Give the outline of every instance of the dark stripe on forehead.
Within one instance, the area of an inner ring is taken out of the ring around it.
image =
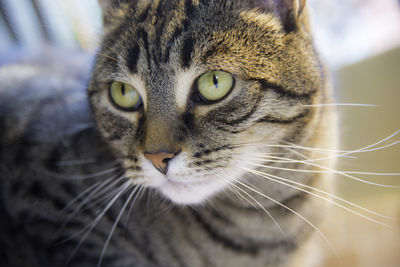
[[[142,28],[140,28],[137,33],[138,37],[143,41],[143,48],[146,52],[146,55],[149,66],[151,61],[150,57],[150,53],[148,37],[148,33]]]
[[[156,19],[158,19],[163,16],[162,12],[163,12],[164,1],[159,1],[158,4],[156,11]]]
[[[153,55],[154,61],[159,62],[163,61],[162,60],[162,52],[165,45],[160,43],[165,30],[166,19],[163,19],[160,24],[160,25],[157,26],[156,35],[156,39],[154,43],[153,51]]]
[[[139,57],[140,52],[140,48],[136,42],[133,47],[128,50],[128,54],[126,60],[126,64],[128,68],[131,73],[136,73],[137,71],[137,64]]]
[[[166,45],[166,49],[165,54],[163,58],[163,62],[168,62],[169,60],[170,54],[170,50],[173,44],[178,37],[181,36],[181,35],[183,31],[182,27],[180,27],[176,29],[169,41],[168,41]]]
[[[182,26],[177,28],[170,39],[167,43],[166,46],[166,50],[163,58],[164,60],[164,62],[168,62],[170,54],[170,50],[173,44],[183,33],[187,32],[189,25],[189,21],[188,19],[184,19],[181,24]]]
[[[185,13],[188,18],[192,18],[192,16],[194,12],[194,7],[192,1],[193,0],[186,0],[185,5]]]
[[[194,46],[194,42],[193,38],[189,37],[187,37],[184,41],[181,53],[181,57],[182,63],[183,68],[187,68],[190,66],[192,53]]]
[[[138,16],[137,21],[139,23],[144,22],[148,16],[151,6],[151,4],[148,4],[148,5],[140,15]]]
[[[163,33],[164,33],[166,21],[165,15],[163,15],[163,13],[165,9],[165,5],[168,5],[168,3],[164,3],[167,1],[159,1],[156,9],[155,18],[152,23],[156,30],[155,33],[155,40],[153,44],[152,42],[152,52],[153,60],[158,63],[161,61],[161,57],[162,49],[161,41]]]

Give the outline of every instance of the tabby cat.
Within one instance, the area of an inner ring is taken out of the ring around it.
[[[208,266],[311,266],[318,253],[317,248],[311,249],[312,239],[324,239],[315,227],[323,216],[326,203],[294,187],[300,184],[331,190],[331,180],[328,174],[318,173],[316,165],[304,163],[309,159],[322,158],[312,148],[335,149],[336,127],[334,109],[320,106],[332,101],[325,71],[315,49],[304,0],[181,0],[99,0],[104,14],[104,36],[90,73],[86,64],[67,58],[16,63],[0,68],[0,149],[1,199],[0,266],[166,266]],[[334,155],[325,154],[324,166],[332,166]]]

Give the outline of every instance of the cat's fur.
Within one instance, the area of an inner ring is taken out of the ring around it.
[[[100,0],[105,16],[105,33],[102,45],[94,64],[90,82],[81,70],[62,63],[60,69],[39,64],[22,64],[4,67],[0,70],[1,184],[1,266],[60,266],[67,263],[72,266],[94,266],[101,259],[103,266],[281,266],[292,264],[309,266],[301,251],[323,214],[325,203],[301,191],[250,173],[246,168],[263,172],[330,191],[330,178],[327,174],[289,171],[281,168],[314,169],[301,163],[261,160],[261,156],[277,156],[295,160],[319,157],[310,150],[296,151],[292,146],[335,148],[336,126],[334,110],[316,105],[330,102],[331,95],[324,70],[316,53],[303,1],[234,0],[194,1],[126,1]],[[235,87],[225,99],[212,105],[193,101],[193,84],[198,76],[209,70],[223,70],[235,75]],[[132,84],[142,96],[144,105],[136,112],[120,111],[111,104],[108,91],[113,80]],[[69,217],[62,208],[77,195],[97,182],[105,180],[105,192],[81,197],[85,207]],[[143,154],[180,150],[179,154],[170,161],[167,174],[161,174]],[[119,216],[135,187],[124,188],[131,183],[148,189],[139,190],[128,221],[120,220],[108,245],[108,236]],[[111,202],[112,205],[86,238],[84,230]],[[92,159],[91,162],[64,166],[67,161]],[[88,87],[89,106],[83,90],[87,83]],[[325,165],[330,166],[332,157],[327,155]],[[102,202],[95,198],[109,195]],[[254,163],[270,166],[265,169]],[[229,188],[243,197],[235,196]]]

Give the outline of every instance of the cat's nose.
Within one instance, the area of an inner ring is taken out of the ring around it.
[[[160,171],[161,173],[166,174],[168,170],[168,162],[181,152],[180,151],[179,149],[176,153],[162,152],[151,153],[145,152],[144,154],[145,158],[146,158],[152,162],[156,169]]]

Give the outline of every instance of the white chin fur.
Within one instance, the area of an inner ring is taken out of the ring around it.
[[[207,175],[201,179],[199,176],[194,177],[184,172],[188,168],[186,164],[187,160],[187,157],[185,153],[181,153],[170,162],[168,173],[166,176],[155,169],[151,162],[143,157],[141,159],[142,164],[141,165],[143,171],[144,177],[141,181],[137,180],[138,183],[148,187],[154,188],[171,201],[179,205],[193,205],[200,204],[206,201],[215,194],[224,190],[227,188],[228,184],[227,180],[233,180],[231,179],[224,179],[218,176]],[[234,174],[227,174],[225,178],[229,177]],[[236,172],[235,175],[239,175]]]
[[[184,205],[191,205],[200,204],[216,193],[224,189],[225,186],[223,182],[213,180],[215,181],[206,181],[199,183],[177,183],[168,181],[161,185],[158,189],[163,195],[172,201],[177,204]]]

